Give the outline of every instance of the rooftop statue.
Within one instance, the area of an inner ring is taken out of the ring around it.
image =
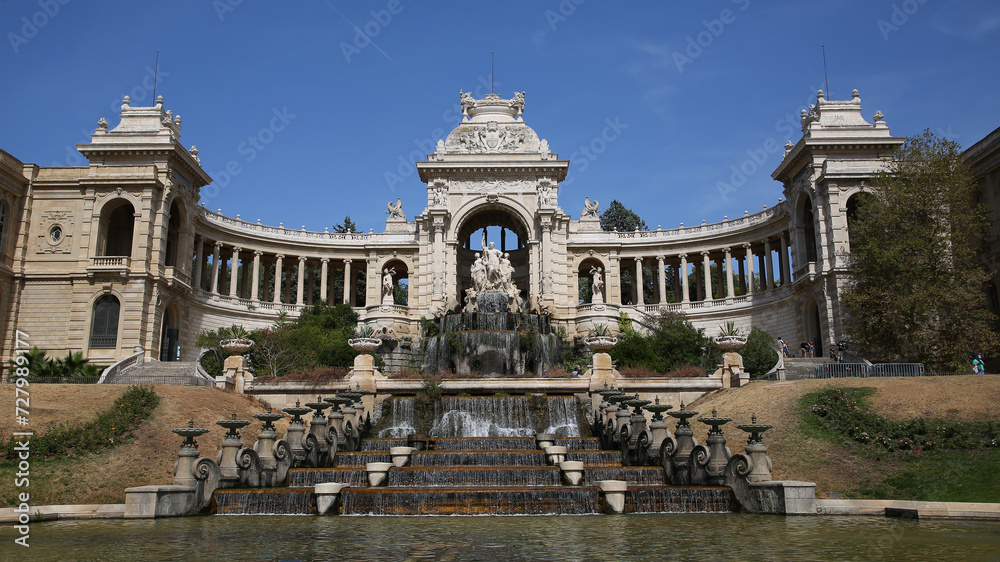
[[[405,219],[405,215],[401,207],[401,199],[397,197],[397,200],[395,204],[390,201],[387,204],[387,208],[386,212],[389,216],[389,218],[400,218]]]
[[[590,203],[589,196],[585,198],[584,209],[581,215],[581,218],[588,216],[598,217],[599,209],[599,202],[600,201],[596,200],[592,203]]]

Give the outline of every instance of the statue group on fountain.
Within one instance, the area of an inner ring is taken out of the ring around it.
[[[510,298],[511,310],[516,312],[520,307],[518,295],[518,290],[512,281],[514,269],[509,258],[509,254],[497,249],[494,242],[487,243],[485,231],[482,240],[483,253],[475,253],[475,259],[471,267],[472,288],[467,289],[468,307],[475,311],[475,303],[477,295],[487,291],[497,291],[505,294]]]

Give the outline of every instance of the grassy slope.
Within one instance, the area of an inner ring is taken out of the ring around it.
[[[153,415],[133,433],[135,437],[109,451],[75,457],[46,459],[31,458],[30,492],[32,505],[102,503],[124,503],[124,488],[141,485],[171,483],[176,455],[181,439],[171,432],[173,428],[184,427],[193,415],[196,427],[210,428],[210,432],[198,440],[202,454],[215,459],[224,430],[214,423],[236,412],[239,419],[249,419],[252,414],[267,411],[264,406],[250,398],[210,388],[156,385],[155,390],[162,400]],[[59,422],[78,423],[92,419],[102,410],[112,405],[126,388],[118,385],[32,385],[31,390],[31,427],[38,431]],[[16,491],[12,477],[0,480],[0,506],[9,507]],[[1,385],[0,403],[14,404],[14,385]],[[244,443],[253,444],[261,424],[255,422],[243,434]],[[6,438],[14,428],[9,425],[14,420],[0,420],[0,430]],[[13,472],[11,465],[3,464],[0,468],[6,475]],[[287,424],[279,424],[279,434],[283,434]]]
[[[819,498],[832,491],[850,498],[881,498],[947,501],[981,501],[1000,502],[1000,450],[872,454],[828,431],[805,415],[807,396],[827,387],[868,387],[877,390],[869,400],[874,410],[887,417],[899,420],[919,417],[966,421],[996,419],[995,406],[1000,400],[1000,377],[967,376],[886,379],[845,379],[754,383],[747,388],[721,391],[703,397],[690,407],[707,414],[715,406],[720,415],[736,418],[725,431],[733,452],[742,451],[744,433],[734,428],[735,423],[748,423],[750,413],[757,412],[759,422],[776,425],[764,435],[774,465],[773,474],[776,479],[793,479],[815,481]],[[706,435],[703,424],[695,424],[696,436],[702,441]]]
[[[823,381],[770,382],[753,383],[749,387],[715,392],[690,405],[706,415],[716,406],[720,415],[736,418],[724,429],[734,452],[742,451],[745,434],[734,427],[737,423],[747,423],[752,412],[758,413],[759,421],[777,426],[765,434],[776,478],[817,481],[820,498],[826,492],[838,492],[847,497],[884,497],[888,498],[969,501],[1000,501],[1000,451],[961,453],[940,450],[918,456],[862,456],[854,446],[842,442],[818,426],[802,420],[801,402],[804,395],[830,386],[875,387],[877,391],[870,401],[876,410],[897,420],[917,416],[970,420],[995,418],[995,405],[1000,403],[1000,377],[965,376],[912,379],[842,379]],[[266,410],[260,403],[248,398],[209,388],[156,386],[162,402],[150,419],[135,431],[135,438],[104,453],[50,460],[32,459],[31,489],[32,504],[123,503],[125,487],[170,483],[180,439],[169,431],[185,425],[193,415],[197,426],[210,428],[212,432],[199,439],[203,456],[215,457],[223,430],[213,423],[236,412],[241,420]],[[121,387],[82,385],[36,385],[31,388],[32,428],[39,430],[58,422],[79,423],[93,418],[125,390]],[[0,505],[7,506],[15,494],[12,478],[0,479]],[[0,403],[14,404],[13,385],[1,385]],[[251,444],[256,438],[258,422],[244,432],[244,443]],[[0,419],[0,432],[10,435],[13,419]],[[705,437],[705,426],[695,422],[695,433],[701,443]],[[279,423],[279,435],[287,426]],[[9,474],[9,464],[1,469]]]

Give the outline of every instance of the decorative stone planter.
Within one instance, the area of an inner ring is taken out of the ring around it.
[[[339,495],[344,488],[350,484],[329,482],[325,483],[316,484],[314,488],[314,492],[316,496],[317,510],[320,515],[327,514],[332,507],[334,506]]]
[[[619,480],[603,480],[596,483],[605,499],[608,510],[613,513],[619,514],[624,511],[625,495],[627,488],[627,482]]]
[[[241,355],[247,352],[255,344],[252,340],[244,338],[231,338],[220,341],[220,347],[232,356]]]
[[[537,447],[542,450],[555,444],[555,434],[549,433],[536,433],[536,439]]]
[[[563,479],[569,486],[579,486],[583,480],[584,470],[584,463],[581,461],[563,461],[558,464],[561,471]]]
[[[605,352],[613,347],[617,344],[618,339],[613,336],[593,336],[585,338],[584,342],[592,352]]]
[[[411,454],[417,449],[414,447],[399,446],[399,447],[390,447],[390,454],[393,464],[397,467],[403,467],[409,464]]]
[[[728,352],[734,352],[745,346],[747,342],[747,336],[739,335],[729,335],[727,336],[718,336],[714,338],[715,345],[721,349]]]
[[[375,487],[381,486],[386,482],[389,469],[394,465],[390,462],[373,462],[366,464],[367,476],[370,486]]]
[[[362,338],[357,338],[349,339],[348,342],[349,346],[355,351],[363,353],[370,353],[376,350],[381,345],[382,339],[377,338],[360,337]]]

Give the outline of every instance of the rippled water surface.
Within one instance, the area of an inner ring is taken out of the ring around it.
[[[726,514],[673,515],[492,517],[347,517],[211,516],[154,520],[58,521],[31,524],[31,550],[13,546],[9,537],[0,546],[0,560],[335,560],[658,560],[663,558],[714,560],[1000,560],[1000,522],[904,520],[869,517],[791,517]],[[0,535],[11,536],[7,527]]]

